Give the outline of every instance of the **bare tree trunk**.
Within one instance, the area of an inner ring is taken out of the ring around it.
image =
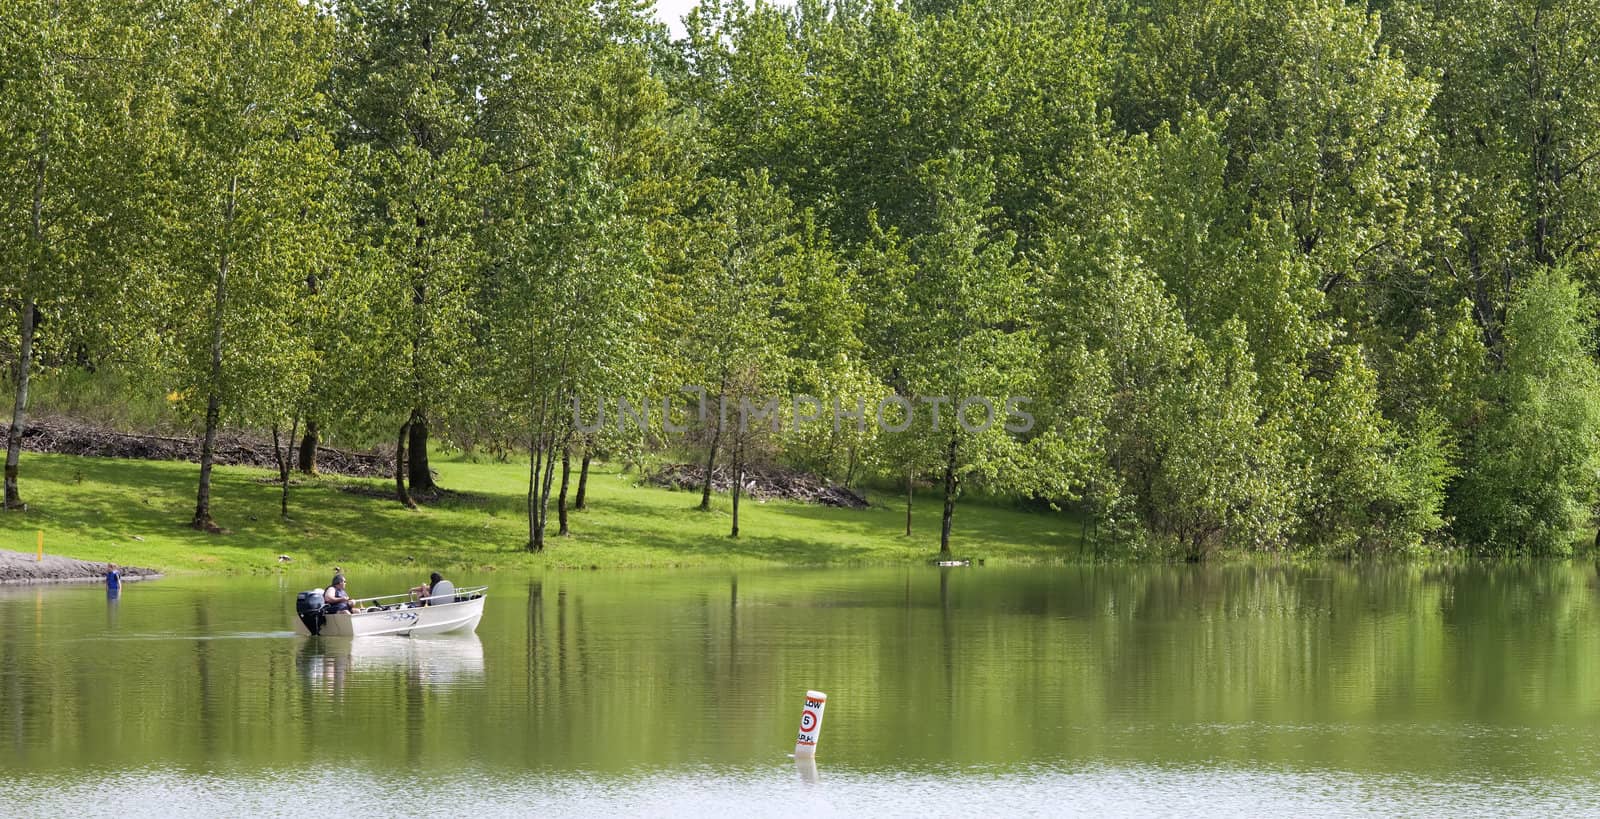
[[[1559,253],[1552,247],[1556,235],[1562,180],[1560,153],[1553,121],[1547,113],[1537,116],[1532,135],[1530,157],[1532,184],[1529,190],[1533,213],[1532,236],[1532,256],[1542,265],[1553,266]],[[1561,91],[1558,87],[1553,90],[1547,89],[1547,76],[1539,50],[1534,46],[1527,84],[1527,95],[1533,103],[1547,103],[1553,98],[1559,99]],[[1533,25],[1538,28],[1540,13],[1536,10]]]
[[[732,508],[732,523],[730,537],[735,538],[739,537],[739,506],[742,487],[743,469],[743,444],[736,438],[732,453],[732,462],[730,466],[730,472],[733,478],[733,484],[731,488]]]
[[[527,509],[529,528],[529,538],[526,547],[528,551],[539,552],[543,550],[543,534],[539,519],[537,505],[544,448],[539,435],[530,437],[530,468],[529,487],[527,499]]]
[[[562,468],[562,474],[558,502],[558,514],[559,526],[558,535],[565,536],[570,535],[568,513],[568,492],[571,474],[570,447],[563,447],[561,456]]]
[[[417,400],[421,402],[427,393],[423,384],[423,349],[425,316],[429,308],[427,273],[427,266],[418,260],[418,268],[413,271],[412,283],[413,327],[411,341],[411,379]],[[413,407],[409,420],[411,460],[409,472],[410,490],[421,493],[431,493],[436,489],[431,476],[427,450],[428,430],[425,409],[419,404]],[[416,219],[417,233],[414,246],[420,253],[424,251],[429,221],[419,215]]]
[[[913,482],[913,470],[908,466],[906,476],[906,518],[905,537],[912,537]]]
[[[541,551],[543,546],[544,536],[548,521],[548,510],[555,471],[554,467],[556,452],[564,442],[558,443],[551,435],[551,441],[545,452],[544,461],[545,465],[539,502],[538,517],[538,534]]]
[[[564,450],[570,442],[572,433],[570,425],[565,428],[559,437],[553,431],[560,428],[554,421],[552,407],[565,407],[567,352],[563,351],[553,385],[542,389],[537,366],[530,374],[530,386],[540,398],[535,424],[536,434],[532,436],[530,458],[535,464],[531,467],[529,497],[530,538],[528,546],[530,551],[543,552],[548,516],[548,506],[554,474],[555,455],[558,449]],[[564,525],[562,534],[566,534]]]
[[[31,371],[32,347],[35,325],[36,302],[30,299],[21,310],[20,343],[17,373],[16,391],[8,434],[8,443],[4,471],[4,509],[24,511],[27,507],[20,497],[18,481],[22,437],[26,428],[26,411]]]
[[[227,303],[227,282],[230,260],[225,244],[218,261],[218,274],[213,313],[207,409],[201,451],[199,485],[197,491],[197,506],[191,525],[201,531],[220,532],[210,513],[210,484],[214,455],[215,438],[220,418],[220,398],[218,391],[222,376],[223,318]],[[237,192],[237,176],[230,179],[230,191],[224,214],[224,226],[231,224],[235,212]]]
[[[950,542],[954,509],[956,501],[956,492],[957,480],[956,475],[957,439],[953,435],[949,442],[944,479],[944,504],[942,521],[940,555],[947,556],[951,553]]]
[[[545,517],[542,497],[541,486],[549,482],[545,479],[552,470],[553,462],[549,456],[549,442],[552,437],[549,431],[550,403],[551,395],[541,389],[537,370],[531,373],[530,388],[541,397],[530,436],[530,472],[527,511],[529,523],[529,539],[526,548],[532,552],[542,552],[544,548]]]
[[[278,468],[281,486],[281,498],[280,505],[282,518],[289,519],[289,492],[290,456],[280,442],[280,426],[275,422],[272,428],[275,458]],[[287,440],[291,448],[298,433],[299,417],[297,413],[293,419],[291,429]]]
[[[417,508],[416,504],[409,494],[406,485],[406,460],[410,421],[408,419],[400,428],[397,436],[395,468],[394,476],[396,485],[396,500],[406,507],[412,509]]]
[[[208,397],[205,425],[201,448],[200,471],[196,510],[191,524],[193,528],[214,533],[220,531],[210,513],[211,474],[214,460],[214,445],[220,414],[219,398],[213,388]],[[214,372],[221,368],[214,364],[213,368]]]
[[[432,477],[428,456],[429,425],[425,413],[420,407],[412,410],[410,425],[410,442],[409,483],[412,492],[428,494],[436,492],[438,488]]]
[[[722,431],[722,425],[719,421],[710,444],[701,502],[699,506],[700,511],[710,511],[710,500],[712,489],[713,470]]]
[[[724,424],[721,411],[722,400],[727,388],[727,377],[724,373],[719,384],[717,421],[716,426],[709,449],[701,502],[699,507],[699,511],[711,511],[710,500],[712,488],[713,469]]]
[[[586,491],[591,459],[591,454],[589,442],[585,441],[584,449],[574,505],[575,510],[586,510]]]
[[[286,453],[282,469],[283,479],[282,516],[286,519],[288,518],[289,480],[288,458]],[[298,412],[292,419],[289,441],[291,446],[294,439],[298,434],[300,419]]]
[[[281,443],[280,424],[275,420],[271,427],[274,458],[283,491],[281,503],[281,516],[287,518],[287,497],[288,467]]]
[[[320,439],[318,423],[315,419],[307,419],[305,434],[299,445],[298,464],[299,471],[308,475],[315,475],[317,471],[316,464],[316,454]]]
[[[38,307],[36,298],[29,297],[24,300],[20,312],[20,340],[16,387],[4,469],[4,510],[26,511],[27,505],[20,499],[19,479],[21,440],[26,427],[26,410],[33,355],[32,348],[37,322]],[[35,273],[43,246],[43,205],[47,179],[49,148],[49,130],[44,130],[39,137],[39,151],[34,164],[33,194],[32,199],[29,267]],[[29,276],[31,286],[37,286],[38,275]]]

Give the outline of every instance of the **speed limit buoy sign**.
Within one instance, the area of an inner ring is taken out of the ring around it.
[[[815,755],[827,697],[824,693],[812,690],[807,692],[796,743],[795,753],[796,757]]]

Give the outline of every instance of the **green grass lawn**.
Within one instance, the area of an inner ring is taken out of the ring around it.
[[[367,568],[409,566],[503,569],[883,564],[919,562],[937,557],[940,503],[932,493],[917,499],[914,537],[905,538],[903,496],[875,495],[873,509],[849,510],[785,502],[741,502],[741,537],[729,538],[730,498],[716,494],[710,514],[697,511],[699,494],[637,485],[638,475],[601,467],[590,472],[588,510],[572,513],[572,535],[558,538],[553,498],[546,551],[540,554],[525,552],[527,465],[433,460],[442,485],[463,495],[412,511],[394,502],[339,490],[356,482],[387,489],[390,483],[331,476],[291,487],[291,519],[279,518],[279,485],[261,482],[276,475],[257,469],[219,468],[214,471],[213,515],[231,534],[209,536],[186,527],[193,512],[198,465],[25,453],[20,482],[29,511],[0,515],[0,548],[33,553],[38,529],[44,532],[46,553],[179,572],[242,572],[275,570],[281,553],[293,557],[295,568],[332,565]],[[1079,521],[1068,514],[1029,513],[971,502],[956,507],[953,554],[1002,563],[1054,563],[1080,558]]]

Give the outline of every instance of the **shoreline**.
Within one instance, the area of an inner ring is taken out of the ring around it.
[[[611,464],[596,464],[588,484],[589,508],[571,511],[571,535],[549,532],[544,552],[527,551],[527,464],[436,459],[439,481],[450,489],[438,502],[407,510],[389,497],[345,490],[348,485],[378,489],[376,481],[309,478],[292,483],[291,517],[281,515],[281,490],[266,471],[247,467],[216,467],[212,494],[225,535],[198,532],[188,525],[193,509],[194,465],[179,462],[29,453],[25,496],[34,502],[27,512],[0,514],[0,584],[100,580],[107,560],[136,567],[126,577],[298,573],[333,566],[389,572],[432,571],[477,572],[798,568],[927,565],[941,559],[968,559],[989,567],[1032,566],[1163,565],[1179,562],[1156,549],[1134,554],[1084,539],[1084,520],[1069,511],[1034,512],[976,500],[957,509],[951,555],[938,553],[941,507],[934,496],[919,495],[915,511],[916,536],[905,537],[905,509],[880,502],[861,510],[777,500],[742,505],[740,537],[730,539],[731,505],[728,496],[714,492],[712,512],[698,511],[699,493],[658,488]],[[1290,552],[1214,551],[1199,565],[1318,566],[1364,565],[1415,566],[1503,565],[1544,559],[1593,560],[1598,556],[1581,546],[1570,556],[1543,558],[1493,557],[1432,544],[1397,553],[1341,557]],[[34,562],[38,531],[50,557]],[[75,552],[92,560],[59,558]]]
[[[0,585],[24,585],[46,583],[73,583],[104,582],[107,561],[89,561],[55,555],[45,554],[42,560],[36,560],[34,554],[5,550],[0,550]],[[130,582],[160,578],[164,574],[154,569],[126,566],[119,566],[123,581]]]

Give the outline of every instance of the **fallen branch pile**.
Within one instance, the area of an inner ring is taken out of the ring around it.
[[[869,506],[866,500],[854,492],[807,473],[773,466],[749,467],[744,470],[743,492],[760,501],[777,498],[836,507],[863,508]],[[704,485],[704,464],[680,464],[665,465],[646,478],[647,483],[674,489],[699,490]],[[730,492],[734,479],[726,468],[719,466],[712,471],[713,491]]]
[[[34,452],[101,457],[198,462],[200,450],[199,438],[183,438],[109,431],[61,418],[41,418],[30,421],[22,435],[22,449]],[[233,431],[219,431],[214,446],[214,463],[272,469],[278,468],[271,439]],[[393,474],[393,457],[379,454],[354,452],[318,446],[316,467],[319,472],[356,477],[387,477]],[[285,456],[294,458],[297,443],[284,440]],[[0,425],[0,448],[8,443],[8,430]]]

